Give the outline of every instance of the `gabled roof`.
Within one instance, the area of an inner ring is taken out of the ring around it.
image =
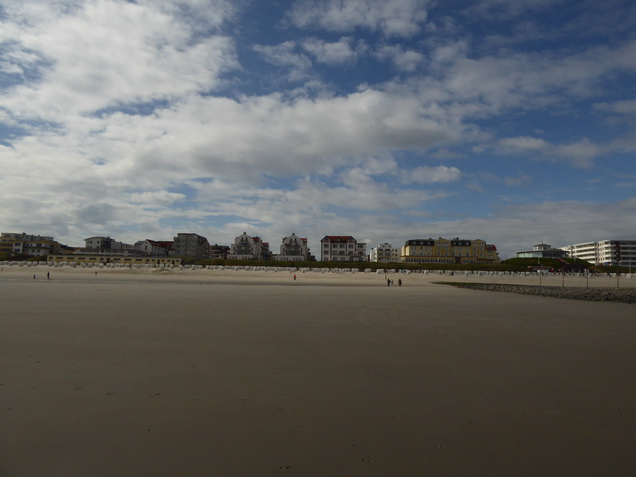
[[[149,240],[149,241],[153,246],[157,246],[159,247],[168,249],[171,248],[174,242],[172,241],[155,241]]]
[[[323,241],[326,239],[332,242],[347,242],[351,239],[356,240],[351,236],[326,236],[322,239]]]

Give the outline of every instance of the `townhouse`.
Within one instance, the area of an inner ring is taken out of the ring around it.
[[[340,261],[361,262],[368,261],[368,259],[365,242],[359,242],[353,237],[348,235],[344,236],[326,235],[321,241],[321,261]]]
[[[231,246],[226,258],[233,260],[262,260],[269,259],[269,243],[263,242],[260,237],[256,236],[253,237],[244,232],[243,234],[235,238],[234,242]]]
[[[272,259],[279,261],[308,261],[311,257],[307,238],[298,237],[294,232],[289,236],[282,238],[282,242],[280,246],[280,251],[279,255],[273,256]]]

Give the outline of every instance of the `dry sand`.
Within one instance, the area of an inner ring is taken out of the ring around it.
[[[454,476],[636,475],[636,307],[627,304],[587,302],[459,289],[431,283],[440,279],[457,280],[458,276],[391,275],[397,286],[387,287],[382,274],[298,274],[295,282],[290,272],[200,271],[166,272],[112,270],[30,269],[5,266],[0,274],[0,476]],[[469,276],[461,279],[533,284],[530,278]],[[591,286],[615,286],[615,280],[598,278]]]

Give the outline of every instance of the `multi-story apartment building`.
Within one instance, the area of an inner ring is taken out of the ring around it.
[[[233,260],[253,260],[257,259],[261,260],[265,260],[269,259],[269,243],[263,242],[260,237],[256,236],[252,237],[248,235],[245,232],[236,238],[234,244],[231,245],[227,258]]]
[[[62,246],[51,236],[32,235],[24,233],[2,233],[0,237],[0,253],[16,254],[20,254],[32,256],[44,256],[56,253],[60,253]]]
[[[210,245],[207,238],[194,233],[178,233],[174,239],[172,247],[168,254],[172,256],[191,257],[199,259],[204,259],[209,258],[210,250]]]
[[[228,255],[230,251],[230,247],[223,245],[215,244],[210,246],[210,258],[215,259],[227,259]]]
[[[325,236],[321,241],[321,261],[350,261],[359,262],[368,261],[365,242],[358,242],[353,236]]]
[[[385,263],[394,263],[399,262],[400,258],[400,251],[398,248],[394,248],[391,243],[383,243],[375,247],[370,250],[370,262]]]
[[[292,235],[282,238],[282,242],[280,246],[280,251],[279,255],[273,257],[274,260],[283,261],[308,261],[310,258],[310,251],[308,247],[308,243],[307,238],[301,238],[292,233]]]
[[[636,240],[601,240],[603,241],[581,243],[560,247],[564,250],[568,252],[571,257],[585,260],[596,265],[623,266],[636,266]]]
[[[451,240],[439,237],[438,239],[418,239],[406,241],[401,253],[401,261],[405,263],[438,263],[442,264],[463,263],[499,263],[499,258],[496,246],[479,239],[475,240],[468,240],[456,238]]]
[[[135,256],[142,256],[145,254],[140,250],[136,249],[134,245],[117,241],[109,237],[97,236],[84,239],[85,243],[85,247],[75,249],[76,253],[84,254],[101,255]]]

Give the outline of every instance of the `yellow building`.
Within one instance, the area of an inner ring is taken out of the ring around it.
[[[473,263],[498,263],[500,260],[497,251],[496,246],[479,239],[475,240],[467,240],[456,238],[452,240],[441,238],[435,239],[418,239],[406,241],[401,253],[401,262],[417,264],[419,263],[440,264]]]
[[[0,254],[39,256],[44,256],[53,253],[59,253],[62,246],[50,236],[33,235],[24,233],[2,233],[0,236]]]
[[[13,245],[15,241],[14,234],[2,233],[0,236],[0,254],[11,254],[13,250]]]

